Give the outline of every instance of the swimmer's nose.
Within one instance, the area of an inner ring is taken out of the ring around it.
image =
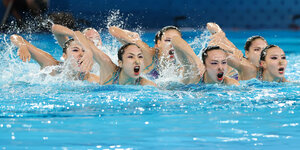
[[[137,57],[135,60],[135,64],[137,65],[140,64],[140,61]]]
[[[219,65],[218,63],[218,69],[222,69],[223,67],[224,66],[220,63]]]

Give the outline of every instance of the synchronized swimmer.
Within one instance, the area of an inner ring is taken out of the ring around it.
[[[287,62],[284,51],[279,47],[275,45],[268,45],[267,41],[261,36],[254,36],[249,38],[245,45],[245,56],[232,42],[228,40],[225,34],[217,24],[208,22],[207,27],[211,34],[211,39],[208,46],[202,50],[201,59],[197,56],[192,48],[182,37],[180,30],[174,26],[167,26],[158,31],[155,37],[155,46],[152,48],[142,41],[138,33],[130,31],[113,26],[109,28],[109,33],[116,38],[123,44],[118,51],[118,65],[114,64],[109,56],[102,51],[102,41],[99,33],[94,28],[87,28],[82,31],[74,31],[64,26],[53,24],[52,31],[63,51],[63,58],[67,63],[57,61],[48,53],[34,46],[20,36],[15,34],[10,37],[12,43],[18,47],[18,55],[24,62],[33,59],[38,62],[42,69],[49,66],[61,66],[52,70],[51,75],[55,75],[60,73],[67,67],[72,70],[69,75],[72,79],[85,80],[98,83],[101,85],[115,84],[126,85],[146,85],[157,86],[154,82],[150,80],[159,78],[161,69],[168,66],[165,64],[171,64],[176,67],[183,77],[179,82],[186,84],[214,84],[239,85],[239,80],[248,80],[254,78],[262,81],[279,82],[287,82],[284,76],[287,64]],[[94,62],[98,63],[100,66],[100,75],[91,74],[90,71]],[[142,75],[144,74],[150,79],[146,79]]]

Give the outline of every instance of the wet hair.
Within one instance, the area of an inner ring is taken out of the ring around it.
[[[262,61],[266,61],[265,60],[267,54],[267,51],[271,48],[275,47],[279,47],[276,45],[270,44],[272,45],[269,45],[262,50],[261,53],[260,58],[260,62]]]
[[[159,38],[160,31],[158,31],[155,35],[155,40],[154,41],[156,45]]]
[[[166,26],[164,27],[159,31],[156,33],[155,38],[155,44],[157,44],[157,41],[160,40],[161,40],[163,34],[167,31],[172,29],[178,31],[180,35],[181,36],[182,36],[181,32],[178,27],[174,26]]]
[[[246,42],[244,47],[245,51],[249,51],[250,46],[251,46],[253,41],[257,39],[260,39],[266,42],[267,44],[267,41],[261,36],[256,35],[256,36],[249,37]]]
[[[125,44],[121,47],[119,48],[118,53],[118,60],[123,61],[123,57],[122,57],[125,52],[125,50],[128,46],[133,45],[138,46],[136,47],[141,48],[139,46],[133,43],[127,43]]]
[[[267,55],[267,51],[271,48],[275,47],[279,47],[276,45],[271,45],[273,44],[266,46],[261,52],[259,63],[261,66],[261,61],[265,61],[266,55]],[[259,72],[258,73],[259,75],[259,79],[262,80],[263,72],[264,70],[262,66],[259,67]]]
[[[94,30],[98,32],[95,28],[89,27],[90,28],[86,28],[82,30],[83,35],[84,34],[88,31],[90,30]]]
[[[75,40],[71,38],[65,42],[63,46],[63,53],[65,53],[66,55],[67,49],[74,40],[75,42]]]
[[[209,46],[205,48],[202,50],[202,60],[204,65],[205,65],[205,61],[208,56],[207,52],[208,53],[210,51],[216,50],[220,50],[225,52],[225,50],[218,46]]]

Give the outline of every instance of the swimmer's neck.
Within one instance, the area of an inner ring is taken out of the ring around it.
[[[220,82],[216,82],[211,79],[207,72],[206,70],[203,76],[204,78],[203,82],[204,80],[204,83],[209,84],[213,84],[218,83]],[[222,80],[221,84],[223,82]],[[223,78],[223,80],[224,80],[224,79]]]
[[[133,78],[129,76],[123,71],[121,70],[119,77],[119,85],[135,85],[136,84],[135,81],[136,83],[136,78]]]
[[[264,81],[273,82],[282,82],[283,80],[283,78],[277,77],[274,76],[269,73],[268,71],[264,70],[263,72],[263,76],[262,80]]]

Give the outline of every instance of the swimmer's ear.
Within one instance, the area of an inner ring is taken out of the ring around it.
[[[245,51],[245,54],[246,58],[250,58],[248,56],[249,52],[247,51]]]
[[[118,60],[118,66],[121,68],[123,68],[123,64],[121,60]]]
[[[161,40],[157,40],[157,42],[156,47],[159,48],[161,43]]]
[[[67,54],[65,53],[63,53],[63,56],[62,56],[65,61],[67,58]]]
[[[261,61],[260,63],[260,67],[264,68],[265,69],[266,68],[266,64],[265,61]]]

